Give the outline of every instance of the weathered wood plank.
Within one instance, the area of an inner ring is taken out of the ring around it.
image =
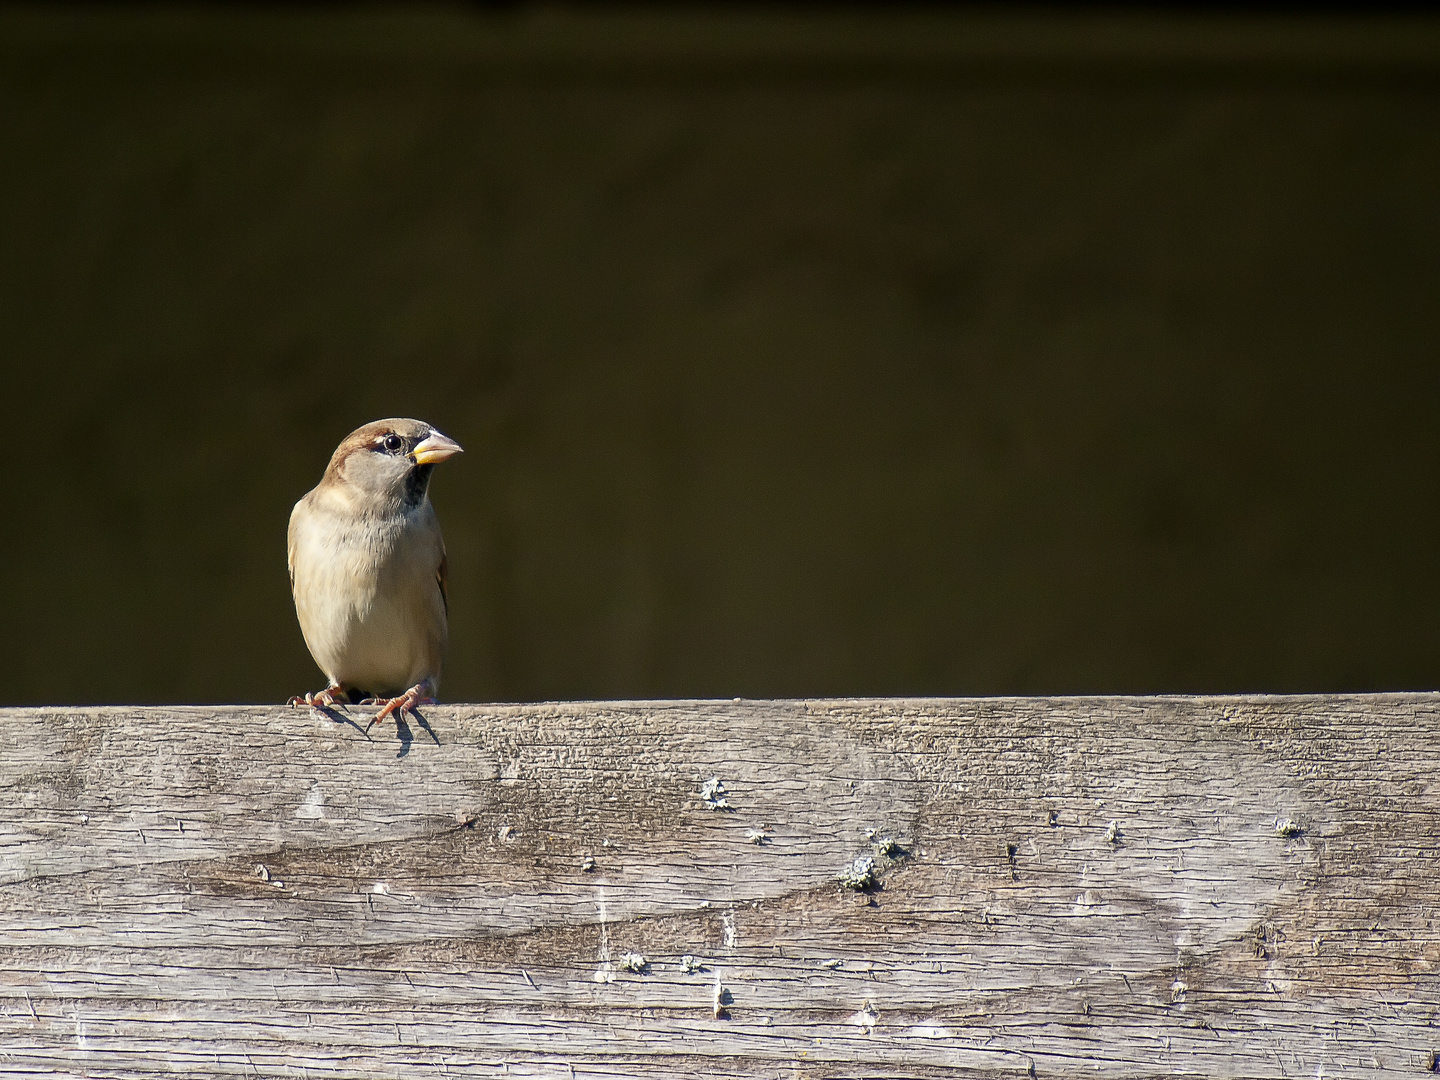
[[[372,733],[304,711],[268,708],[10,710],[0,716],[0,1071],[134,1078],[172,1072],[308,1076],[397,1074],[861,1076],[1422,1076],[1440,1047],[1440,935],[1437,931],[1439,694],[1368,697],[621,703],[427,709],[426,726]],[[878,884],[858,891],[836,881],[858,856],[876,858]],[[728,809],[707,806],[702,783],[720,777]]]

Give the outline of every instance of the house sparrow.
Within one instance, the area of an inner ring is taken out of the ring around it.
[[[353,700],[384,705],[373,723],[397,712],[434,702],[447,640],[447,563],[440,527],[426,491],[434,465],[461,452],[461,446],[421,421],[397,418],[375,421],[354,431],[337,448],[320,483],[294,506],[288,532],[289,575],[298,618],[309,651],[330,682],[324,690],[290,700],[321,708]]]

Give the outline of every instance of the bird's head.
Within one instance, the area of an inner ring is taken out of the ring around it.
[[[391,418],[366,424],[350,434],[335,451],[322,483],[342,486],[367,509],[379,513],[401,511],[418,506],[425,499],[432,470],[436,464],[463,451],[459,445],[424,422],[403,418]]]

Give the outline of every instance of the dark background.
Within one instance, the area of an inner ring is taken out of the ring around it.
[[[0,9],[0,387],[6,406],[0,544],[0,702],[275,701],[321,684],[296,627],[285,578],[285,519],[344,433],[376,416],[417,415],[466,445],[431,488],[450,545],[452,630],[447,699],[1396,689],[1440,686],[1440,316],[1440,23],[1401,17],[994,13],[873,9],[250,9],[244,7]]]

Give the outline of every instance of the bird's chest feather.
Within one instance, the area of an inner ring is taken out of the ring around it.
[[[428,502],[413,513],[377,520],[327,512],[324,507],[311,507],[292,520],[291,555],[297,613],[307,642],[320,665],[332,678],[374,690],[409,685],[439,661],[431,659],[443,645],[445,633],[443,605],[434,576],[442,554],[432,511]]]

